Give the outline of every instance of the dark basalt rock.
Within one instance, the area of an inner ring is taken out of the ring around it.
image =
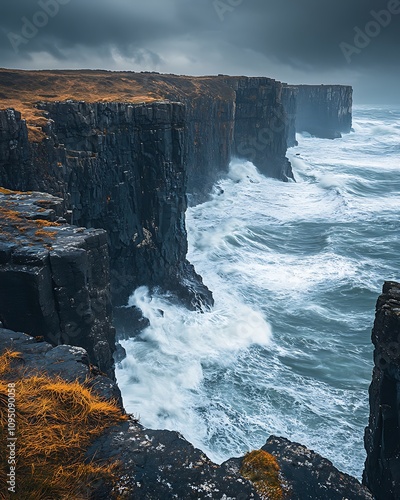
[[[341,472],[328,460],[304,446],[279,437],[271,436],[262,449],[275,456],[280,466],[283,479],[288,486],[290,491],[289,498],[293,500],[320,500],[324,499],[335,500],[373,500],[371,493],[354,478]]]
[[[112,428],[93,444],[87,453],[87,460],[95,459],[106,462],[111,458],[118,460],[121,464],[120,479],[114,489],[127,499],[138,500],[163,499],[203,499],[201,498],[247,500],[260,498],[249,481],[241,477],[236,470],[225,465],[219,466],[212,462],[199,450],[195,448],[176,432],[144,429],[137,421],[132,420]],[[97,500],[110,499],[111,490],[102,485],[94,495]]]
[[[235,78],[227,78],[227,83],[233,87],[236,93],[236,105],[234,135],[234,156],[253,162],[258,169],[267,176],[286,181],[294,178],[290,163],[286,155],[290,124],[288,120],[288,116],[282,101],[282,83],[268,78],[249,78],[245,77]]]
[[[185,160],[185,106],[179,103],[163,102],[136,105],[117,103],[56,102],[39,105],[48,116],[47,138],[39,144],[28,142],[26,127],[19,113],[12,110],[0,111],[0,184],[10,189],[44,191],[64,198],[71,224],[94,228],[101,228],[107,231],[111,264],[111,281],[113,300],[116,305],[123,305],[132,291],[140,285],[157,286],[176,293],[192,308],[213,303],[212,295],[192,266],[186,261],[187,241],[185,222],[187,175]]]
[[[114,373],[113,353],[115,349],[115,332],[112,322],[108,250],[106,233],[102,230],[79,228],[55,222],[63,210],[63,200],[41,193],[11,193],[0,195],[0,320],[4,327],[16,331],[22,331],[35,336],[42,336],[54,345],[67,344],[83,347],[88,351],[91,362],[98,365],[102,371],[113,377]]]
[[[373,500],[371,493],[354,478],[337,470],[330,461],[304,446],[284,438],[271,436],[262,449],[276,458],[280,468],[280,478],[285,494],[285,498],[292,500]],[[240,471],[244,457],[229,460],[222,465],[233,470]]]
[[[293,147],[298,145],[296,138],[296,127],[297,105],[297,96],[298,90],[293,86],[289,86],[284,83],[282,91],[282,102],[284,109],[286,113],[287,129],[287,148]]]
[[[207,198],[214,183],[228,171],[231,158],[236,157],[253,162],[260,171],[266,175],[286,181],[293,176],[290,163],[286,158],[287,141],[291,125],[282,101],[282,83],[269,78],[221,76],[201,80],[201,95],[195,97],[180,93],[169,95],[185,103],[187,110],[187,145],[188,191],[191,203],[200,202]]]
[[[365,446],[367,453],[363,481],[370,489],[377,500],[394,500],[400,498],[400,283],[386,282],[383,287],[383,292],[377,301],[375,322],[372,334],[372,341],[375,347],[374,354],[374,367],[372,381],[369,392],[370,408],[369,424],[365,432]]]
[[[134,337],[138,335],[146,328],[151,324],[148,319],[143,317],[142,313],[140,309],[134,306],[130,307],[120,307],[114,308],[114,325],[118,334],[118,340],[124,339],[128,339]]]

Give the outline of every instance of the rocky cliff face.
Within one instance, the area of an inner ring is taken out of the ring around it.
[[[185,141],[185,114],[183,104],[166,102],[141,105],[64,102],[40,105],[48,117],[47,139],[38,144],[28,142],[26,127],[19,113],[11,110],[0,112],[0,184],[12,189],[45,191],[62,197],[65,201],[73,223],[87,227],[102,228],[107,231],[110,251],[113,298],[116,303],[123,303],[134,288],[143,284],[158,286],[176,292],[190,307],[212,303],[212,296],[186,259],[187,243],[184,214],[186,209],[187,173],[184,159]]]
[[[296,132],[307,132],[316,137],[332,139],[341,137],[341,133],[349,133],[352,125],[352,87],[339,85],[299,85],[295,86],[286,86],[296,92]]]
[[[25,112],[32,112],[25,100],[36,101],[25,92],[27,87],[40,97],[51,81],[52,91],[88,97],[86,101],[59,101],[36,104],[43,115],[39,119],[45,138],[34,143],[28,140],[28,129],[19,112],[10,109],[0,112],[0,184],[11,189],[47,192],[64,199],[72,222],[86,227],[102,228],[107,231],[111,264],[111,278],[114,304],[124,304],[132,290],[141,285],[157,286],[175,292],[190,308],[213,304],[212,296],[186,258],[187,246],[185,223],[186,196],[194,203],[208,195],[213,184],[228,168],[232,155],[251,161],[265,174],[283,180],[293,178],[291,167],[285,155],[287,146],[295,143],[295,93],[300,93],[297,108],[300,127],[309,108],[318,111],[318,124],[325,129],[345,130],[351,120],[351,92],[343,87],[288,87],[272,79],[223,76],[194,78],[146,73],[73,72],[21,72],[3,71],[4,90],[12,94],[10,102],[19,102]],[[120,96],[137,101],[139,95],[152,102],[139,104],[90,102],[105,95]],[[85,85],[92,90],[93,96],[85,89]]]
[[[297,104],[297,95],[298,91],[296,87],[284,84],[282,91],[282,101],[284,109],[286,114],[287,126],[287,147],[293,147],[298,145],[296,138],[296,126]]]
[[[42,193],[27,194],[8,192],[2,189],[0,193],[0,321],[5,328],[28,333],[33,336],[43,337],[54,345],[71,344],[85,348],[89,354],[90,360],[111,377],[114,377],[113,356],[115,349],[115,332],[112,323],[107,235],[104,230],[88,229],[69,226],[62,217],[64,201]]]
[[[232,77],[221,75],[217,77],[205,77],[197,80],[195,90],[192,82],[175,81],[172,76],[168,80],[173,87],[167,94],[168,98],[185,103],[187,111],[187,147],[188,193],[193,203],[203,200],[209,193],[213,185],[228,169],[231,158],[236,157],[253,162],[265,175],[286,181],[293,176],[290,164],[286,158],[287,142],[291,124],[282,100],[283,87],[281,83],[269,78]]]
[[[386,282],[383,288],[383,292],[377,301],[376,312],[376,317],[372,334],[372,341],[375,347],[373,377],[369,392],[370,402],[370,414],[369,423],[365,433],[365,446],[367,453],[363,482],[367,485],[377,500],[394,500],[400,498],[400,283]]]

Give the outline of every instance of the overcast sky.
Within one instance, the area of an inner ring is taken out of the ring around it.
[[[1,0],[0,33],[0,67],[28,69],[85,68],[141,71],[145,70],[194,75],[223,73],[232,75],[267,76],[291,83],[335,83],[354,85],[356,103],[400,103],[400,0],[131,0]]]

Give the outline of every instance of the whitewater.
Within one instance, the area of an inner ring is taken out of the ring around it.
[[[188,210],[189,258],[214,294],[215,307],[203,313],[186,311],[164,294],[150,294],[146,287],[138,288],[130,298],[130,305],[139,306],[151,325],[137,338],[121,341],[128,355],[117,367],[117,376],[126,409],[138,417],[143,425],[150,428],[176,430],[217,463],[261,447],[272,433],[304,444],[329,459],[341,470],[360,478],[365,458],[363,435],[369,413],[368,392],[373,367],[371,336],[375,304],[384,280],[400,280],[399,224],[400,216],[400,109],[357,107],[354,111],[353,132],[335,141],[298,136],[299,145],[288,150],[296,181],[287,183],[263,177],[251,163],[233,159],[228,176],[219,182],[209,201]]]

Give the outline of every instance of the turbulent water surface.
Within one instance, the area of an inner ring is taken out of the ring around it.
[[[130,302],[139,306],[152,325],[138,339],[122,342],[129,355],[116,370],[126,406],[147,427],[176,430],[218,462],[263,445],[270,434],[284,436],[307,445],[331,460],[341,470],[360,477],[364,463],[363,432],[368,416],[368,391],[372,367],[372,347],[370,336],[374,315],[374,306],[384,279],[400,279],[400,256],[398,244],[400,205],[400,110],[359,107],[354,112],[354,132],[339,140],[332,141],[300,136],[298,147],[288,150],[297,182],[285,183],[263,177],[252,164],[233,160],[228,178],[219,182],[219,192],[209,201],[188,211],[187,220],[190,244],[189,258],[215,295],[215,309],[203,314],[191,312],[172,304],[166,296],[150,296],[146,288],[137,289]]]

